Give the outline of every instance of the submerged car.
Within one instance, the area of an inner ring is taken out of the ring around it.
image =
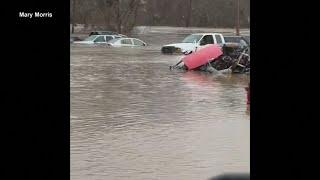
[[[89,36],[96,35],[118,35],[118,33],[117,32],[109,31],[94,31],[90,32]]]
[[[198,69],[198,68],[207,64],[211,62],[209,61],[213,61],[220,57],[223,53],[221,49],[222,48],[217,45],[213,44],[209,44],[211,45],[207,45],[203,48],[189,55],[183,57],[176,65],[172,66],[170,66],[170,69],[177,69],[191,70]],[[178,65],[182,63],[183,61],[183,65],[181,66]]]
[[[243,36],[244,40],[246,41],[249,46],[250,46],[250,36]]]
[[[250,46],[250,37],[248,36],[225,36],[224,38],[226,43],[229,44],[237,44],[242,47],[245,47]]]
[[[188,36],[180,43],[171,44],[165,45],[161,48],[161,52],[165,54],[182,53],[189,53],[194,52],[198,49],[200,49],[206,45],[211,44],[216,44],[220,46],[222,46],[225,42],[223,35],[219,33],[195,33],[197,34],[192,34]]]
[[[119,35],[93,35],[91,36],[90,36],[82,41],[75,41],[74,44],[105,44],[109,41],[115,39],[123,37]]]
[[[133,47],[146,46],[147,44],[141,40],[140,39],[132,38],[118,38],[116,39],[111,40],[107,43],[109,46],[120,47]]]

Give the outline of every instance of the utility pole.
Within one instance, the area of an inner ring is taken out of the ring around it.
[[[186,22],[185,26],[188,27],[190,26],[190,24],[192,13],[192,0],[189,0],[187,12],[186,17]]]
[[[239,30],[240,28],[240,0],[237,0],[237,5],[236,20],[236,35],[239,36],[240,34]]]
[[[74,29],[75,17],[75,2],[76,0],[71,1],[73,2],[72,5],[72,26],[71,33],[73,34],[74,33]]]

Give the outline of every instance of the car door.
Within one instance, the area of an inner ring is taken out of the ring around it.
[[[221,45],[225,43],[223,40],[222,35],[216,34],[215,35],[215,40],[216,42],[215,43],[219,45]]]
[[[106,43],[111,40],[115,38],[112,36],[105,36]]]
[[[106,43],[105,36],[97,36],[97,37],[94,41],[95,44],[101,44]]]

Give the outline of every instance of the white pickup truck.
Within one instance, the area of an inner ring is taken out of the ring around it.
[[[225,43],[225,41],[223,35],[220,33],[196,33],[188,36],[180,43],[171,44],[165,45],[161,48],[161,52],[165,54],[182,53],[189,53],[193,52],[197,49],[199,49],[208,44],[217,44],[221,46]]]

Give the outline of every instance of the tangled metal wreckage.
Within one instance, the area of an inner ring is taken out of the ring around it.
[[[250,46],[242,47],[235,44],[229,43],[230,44],[225,44],[221,47],[217,45],[209,44],[193,53],[189,54],[184,57],[175,65],[170,67],[171,70],[176,69],[187,71],[194,70],[198,71],[202,71],[212,73],[243,73],[250,74]],[[184,63],[181,65],[179,64]]]

